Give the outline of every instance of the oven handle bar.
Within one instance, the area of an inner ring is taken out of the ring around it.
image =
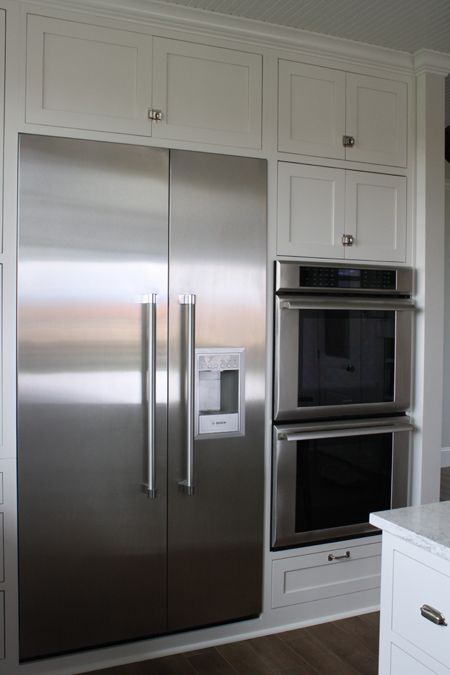
[[[392,300],[367,298],[363,300],[358,298],[334,298],[311,296],[303,296],[298,299],[294,299],[287,297],[279,296],[280,304],[282,309],[294,310],[309,309],[366,310],[397,311],[407,310],[410,311],[416,308],[414,302],[410,298]]]
[[[329,429],[320,431],[296,432],[291,433],[287,432],[278,432],[278,440],[293,441],[327,438],[358,436],[388,433],[393,433],[411,430],[414,428],[412,424],[396,424],[391,425],[354,428]]]

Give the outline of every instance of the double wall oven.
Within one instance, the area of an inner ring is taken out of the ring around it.
[[[383,268],[288,262],[276,262],[275,317],[272,544],[275,548],[335,540],[375,532],[368,522],[368,514],[373,511],[406,505],[408,501],[410,420],[405,413],[410,403],[412,309],[412,270],[405,268]]]

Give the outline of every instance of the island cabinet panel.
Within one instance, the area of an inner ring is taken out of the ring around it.
[[[154,38],[154,94],[153,98],[154,108],[161,112],[161,120],[154,124],[153,133],[154,137],[254,148],[261,148],[261,107],[262,59],[260,55],[170,39]]]
[[[407,83],[373,76],[366,76],[323,67],[280,60],[279,70],[278,151],[337,159],[342,159],[388,166],[407,167]]]
[[[450,567],[449,528],[450,502],[444,501],[436,504],[429,504],[371,514],[369,522],[383,529],[380,622],[379,675],[450,675]]]
[[[397,647],[393,643],[391,651],[391,668],[388,675],[432,675],[436,672],[429,669],[410,655]]]
[[[26,122],[38,124],[138,135],[148,135],[151,131],[148,110],[151,104],[151,77],[152,37],[143,34],[32,15],[28,15],[27,23]]]
[[[385,262],[406,262],[407,215],[406,210],[406,177],[280,162],[278,172],[278,209],[277,252],[278,256],[290,256]]]
[[[450,627],[446,625],[439,625],[428,619],[422,615],[424,604],[432,608],[437,616],[441,615],[447,624],[450,620],[450,568],[448,575],[426,565],[395,549],[393,559],[392,629],[394,633],[413,643],[416,647],[435,659],[450,670]]]

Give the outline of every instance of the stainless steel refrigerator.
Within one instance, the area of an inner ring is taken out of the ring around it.
[[[23,135],[20,140],[18,274],[18,440],[20,659],[26,660],[255,616],[261,611],[263,510],[265,358],[266,162],[256,159],[97,142]]]

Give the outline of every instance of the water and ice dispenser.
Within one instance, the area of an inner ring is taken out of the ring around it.
[[[245,398],[244,393],[245,371],[245,348],[210,348],[208,349],[196,349],[196,387],[195,434],[197,439],[222,435],[236,436],[245,435],[244,424]]]

